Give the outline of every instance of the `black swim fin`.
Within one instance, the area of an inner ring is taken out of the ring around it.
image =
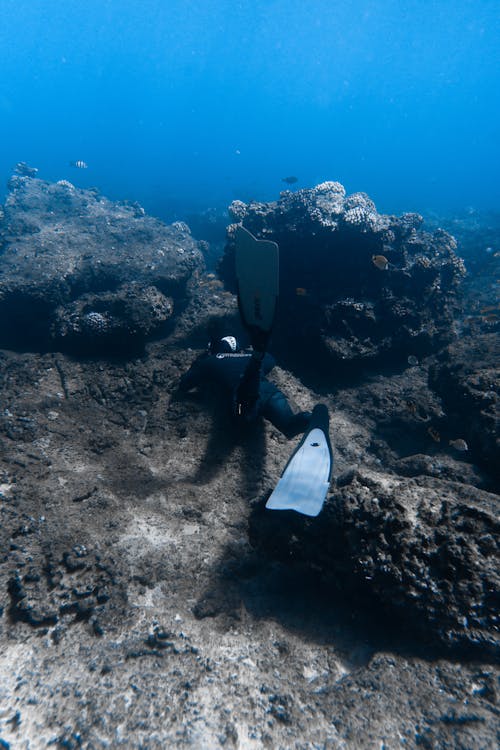
[[[261,365],[267,348],[276,313],[279,283],[279,252],[277,243],[267,240],[259,240],[243,227],[239,226],[235,233],[235,267],[238,285],[238,305],[243,324],[249,333],[253,349],[253,354],[240,383],[236,398],[238,415],[250,417],[257,401],[259,390]]]
[[[277,243],[267,240],[259,240],[242,226],[238,226],[235,233],[235,267],[238,285],[238,304],[243,324],[249,333],[254,350],[264,352],[275,320],[279,286],[279,252]]]

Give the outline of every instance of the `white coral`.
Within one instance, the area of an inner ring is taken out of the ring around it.
[[[376,208],[375,204],[366,193],[362,192],[357,192],[350,195],[345,201],[345,209],[347,210],[352,209],[358,207],[370,213],[376,213]]]
[[[85,327],[96,333],[101,333],[105,332],[108,326],[108,322],[102,314],[97,312],[91,311],[85,315],[82,321]]]
[[[234,200],[229,207],[229,212],[231,216],[239,221],[243,220],[247,214],[247,205],[243,201],[239,200]]]
[[[378,216],[365,207],[355,206],[346,211],[343,217],[344,223],[353,226],[361,227],[365,229],[375,230],[377,227]]]
[[[360,225],[365,223],[368,215],[367,211],[359,206],[356,206],[347,210],[344,215],[344,219],[345,223],[353,225]]]
[[[315,191],[319,194],[331,194],[336,196],[340,195],[344,198],[346,193],[344,186],[341,183],[333,181],[326,181],[319,184],[315,187]]]

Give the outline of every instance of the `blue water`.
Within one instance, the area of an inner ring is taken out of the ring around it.
[[[500,123],[499,69],[500,29],[498,0],[377,0],[365,1],[243,0],[0,0],[0,179],[3,188],[16,161],[23,160],[39,168],[39,176],[48,180],[69,179],[80,187],[96,186],[109,198],[137,200],[151,213],[166,218],[188,211],[227,205],[233,198],[270,200],[278,197],[284,176],[296,175],[302,188],[328,179],[341,181],[349,191],[366,190],[382,211],[420,210],[449,211],[462,208],[493,209],[500,205]],[[70,160],[84,159],[90,167],[84,171],[68,167]]]

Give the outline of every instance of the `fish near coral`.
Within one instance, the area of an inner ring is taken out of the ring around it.
[[[298,182],[298,178],[297,177],[292,175],[293,176],[288,176],[284,178],[282,178],[282,181],[290,185]]]
[[[383,271],[388,270],[389,266],[389,262],[387,258],[383,255],[372,255],[371,259],[374,266],[378,269]]]
[[[88,165],[85,161],[81,160],[78,160],[74,161],[70,161],[70,166],[80,169],[87,169]]]
[[[449,440],[449,445],[459,452],[463,452],[468,451],[468,445],[464,439],[459,438],[455,439]]]

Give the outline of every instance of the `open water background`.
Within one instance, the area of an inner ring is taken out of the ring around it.
[[[168,220],[191,211],[225,207],[233,198],[272,200],[286,187],[281,178],[294,174],[300,179],[293,189],[331,179],[341,181],[349,192],[367,191],[382,212],[417,211],[493,210],[500,205],[500,85],[500,6],[497,0],[319,0],[259,0],[236,2],[221,0],[0,0],[0,201],[13,164],[22,159],[39,168],[39,176],[48,180],[68,179],[80,187],[97,186],[108,198],[138,200],[149,212]],[[70,168],[70,160],[86,160],[88,170]]]

